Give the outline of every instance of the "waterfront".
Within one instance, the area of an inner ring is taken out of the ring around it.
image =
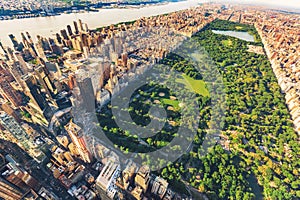
[[[129,23],[108,26],[98,31],[88,31],[83,20],[77,20],[56,34],[54,38],[39,37],[36,43],[26,33],[22,40],[12,38],[15,48],[1,47],[4,52],[0,64],[0,139],[0,143],[13,142],[15,146],[4,146],[0,152],[4,158],[0,168],[0,199],[17,199],[46,197],[50,199],[172,199],[299,199],[298,171],[293,170],[297,164],[300,150],[296,131],[300,132],[299,73],[296,69],[299,64],[299,16],[287,15],[255,7],[230,6],[208,3],[193,9],[145,18]],[[224,30],[241,32],[246,31],[255,37],[255,43],[246,42],[236,38],[219,34],[213,34],[211,30]],[[215,142],[206,141],[208,133]],[[153,71],[145,71],[160,63]]]
[[[147,6],[140,8],[136,8],[122,9],[118,8],[108,9],[99,9],[99,12],[80,13],[64,14],[58,16],[46,17],[30,18],[9,20],[5,21],[0,21],[0,27],[4,27],[0,32],[0,39],[3,44],[11,46],[11,42],[9,39],[8,34],[14,34],[19,41],[20,38],[20,33],[28,31],[32,36],[35,40],[37,35],[49,37],[63,29],[69,24],[71,24],[75,20],[81,19],[83,22],[88,24],[89,28],[93,29],[98,27],[105,26],[121,22],[135,20],[142,17],[147,17],[155,15],[163,14],[176,11],[185,9],[196,6],[201,2],[205,2],[207,0],[186,0],[188,1],[170,3],[161,5],[155,5]]]

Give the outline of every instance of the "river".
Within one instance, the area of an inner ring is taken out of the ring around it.
[[[8,36],[11,33],[15,35],[18,40],[20,40],[20,33],[28,31],[31,35],[34,40],[36,40],[36,36],[39,35],[46,37],[50,37],[61,30],[61,29],[65,29],[68,24],[72,25],[74,20],[81,19],[85,23],[87,23],[90,29],[92,29],[117,23],[127,21],[135,20],[142,17],[147,17],[171,12],[185,9],[193,7],[197,5],[202,2],[206,2],[208,0],[188,0],[186,1],[169,3],[165,4],[155,5],[146,6],[141,8],[121,8],[103,9],[99,9],[99,12],[91,12],[79,13],[63,14],[57,16],[45,17],[31,18],[19,19],[0,21],[0,39],[3,45],[13,46]]]

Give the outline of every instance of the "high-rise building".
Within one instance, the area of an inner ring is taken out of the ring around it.
[[[72,30],[70,25],[67,25],[67,28],[69,36],[72,36],[73,34]]]
[[[33,189],[37,189],[40,186],[37,180],[31,176],[28,172],[21,167],[19,163],[17,163],[15,159],[9,154],[5,156],[5,157],[8,162],[7,164],[0,169],[0,173],[3,178],[4,179],[21,190],[24,195]]]
[[[13,82],[15,80],[12,74],[10,73],[9,68],[10,68],[8,64],[7,66],[7,63],[3,61],[1,62],[0,63],[0,73],[4,75],[5,75],[6,79],[10,82]]]
[[[4,179],[0,177],[0,199],[11,200],[18,200],[22,198],[23,194],[23,192],[18,188]]]
[[[6,50],[3,46],[1,40],[0,42],[0,47],[3,51],[6,55],[7,54]]]
[[[113,41],[114,45],[114,49],[117,54],[120,55],[122,51],[122,40],[121,39],[118,35],[114,37],[114,43]]]
[[[59,44],[62,44],[62,39],[59,33],[56,33],[56,39]]]
[[[20,65],[19,62],[15,61],[13,62],[9,65],[8,66],[6,62],[1,63],[2,67],[6,69],[5,70],[9,72],[13,79],[9,79],[11,80],[10,81],[16,80],[19,85],[20,85],[22,89],[26,88],[26,86],[23,80],[22,81],[22,76],[24,75]]]
[[[13,49],[12,49],[9,47],[7,47],[7,56],[9,61],[15,61],[15,57],[13,53],[14,53]]]
[[[136,171],[137,166],[136,165],[132,160],[127,160],[126,165],[124,166],[126,166],[122,173],[123,183],[125,189],[126,191],[129,186],[133,178]]]
[[[51,51],[51,49],[49,43],[47,39],[42,37],[38,35],[37,34],[38,43],[42,48],[44,51]]]
[[[14,54],[16,58],[16,59],[19,63],[22,71],[24,75],[25,74],[29,74],[27,73],[29,72],[27,64],[23,58],[22,53],[16,51],[15,53],[14,51]]]
[[[103,76],[101,84],[105,83],[110,77],[111,63],[109,62],[102,62],[100,66],[100,70],[99,71],[101,72],[100,75],[102,78]]]
[[[23,45],[21,44],[19,44],[19,43],[13,34],[10,34],[9,37],[11,40],[11,41],[13,44],[15,50],[20,51],[23,49]]]
[[[163,198],[167,191],[169,183],[168,185],[168,182],[164,179],[162,178],[157,176],[154,180],[152,184],[151,193],[154,194],[158,195],[161,198],[159,199],[163,199]]]
[[[7,68],[9,67],[3,62],[0,66],[0,92],[1,96],[7,100],[9,102],[15,107],[19,107],[22,103],[22,96],[18,91],[14,89],[10,83],[14,81],[14,79],[12,75],[9,72]]]
[[[83,30],[83,24],[80,18],[78,21],[80,31],[82,32]]]
[[[14,117],[14,118],[19,124],[21,121],[20,117],[17,111],[10,106],[12,105],[10,105],[6,102],[0,102],[0,110],[2,110],[9,115],[13,117]]]
[[[56,54],[57,55],[62,55],[63,49],[62,51],[61,47],[56,44],[54,39],[50,38],[49,39],[49,43],[52,53]]]
[[[74,88],[76,83],[75,76],[74,74],[69,74],[68,79],[68,83],[67,81],[68,87],[71,89],[69,90],[73,90],[73,88]]]
[[[66,30],[64,29],[60,31],[63,38],[63,39],[68,40],[68,36]]]
[[[82,51],[82,45],[81,40],[80,42],[77,38],[73,38],[71,39],[72,45],[72,46],[74,49],[75,50]]]
[[[22,127],[13,117],[2,111],[0,111],[0,124],[16,139],[18,147],[19,146],[24,150],[38,162],[42,162],[45,158],[45,154],[39,150],[32,140]]]
[[[117,192],[115,184],[116,184],[116,179],[119,177],[120,173],[120,165],[113,160],[114,159],[109,159],[105,164],[104,162],[104,166],[102,170],[96,180],[96,187],[105,191],[109,198],[113,199],[115,196]]]
[[[79,33],[78,26],[76,21],[73,21],[74,26],[75,30],[75,34],[78,34]]]
[[[22,105],[22,95],[16,90],[14,90],[6,78],[6,77],[2,75],[4,74],[0,74],[0,92],[1,96],[5,98],[8,101],[15,107],[18,107]]]
[[[86,110],[88,112],[94,112],[95,108],[95,96],[91,78],[88,75],[88,73],[85,73],[81,70],[80,72],[76,74],[76,84],[78,87],[80,91],[80,95],[81,103],[82,108]]]
[[[81,41],[83,48],[84,46],[88,47],[88,35],[84,33],[80,33],[80,43]]]
[[[47,100],[38,83],[36,77],[31,74],[28,75],[23,77],[24,82],[26,87],[25,86],[24,92],[30,99],[29,106],[40,113],[47,121],[50,121],[54,113]],[[51,96],[50,99],[48,100],[51,100]]]
[[[127,52],[125,52],[121,54],[121,58],[124,66],[127,66],[128,56]]]
[[[32,57],[35,58],[37,54],[37,52],[34,46],[34,44],[30,35],[27,31],[26,34],[26,35],[23,33],[21,33],[23,43],[28,50],[29,50]],[[25,37],[28,36],[27,37],[27,38]]]
[[[146,192],[148,188],[150,180],[150,170],[149,166],[145,165],[141,167],[138,172],[135,178],[135,184],[143,189],[143,192]]]
[[[53,84],[50,78],[49,77],[49,73],[48,69],[44,66],[41,65],[36,68],[35,69],[35,74],[39,82],[42,86],[46,93],[48,94],[49,98],[52,98],[53,94],[54,96],[55,89]]]
[[[85,162],[90,163],[92,159],[91,155],[87,148],[83,133],[83,130],[76,124],[71,121],[65,126],[65,129],[68,133],[72,141],[75,146],[77,151],[79,154],[81,159]]]
[[[26,132],[23,129],[15,119],[4,112],[2,111],[0,111],[0,122],[4,128],[12,134],[17,140],[20,146],[24,149],[28,149],[30,148],[29,139],[30,139]]]
[[[84,24],[84,28],[85,30],[83,31],[87,32],[89,31],[89,29],[87,23]]]
[[[38,57],[43,59],[46,60],[47,59],[44,51],[41,45],[41,43],[35,43],[35,45],[34,45],[37,52]]]
[[[46,100],[41,91],[40,87],[38,86],[36,78],[32,75],[30,74],[24,77],[23,78],[24,82],[25,82],[27,87],[26,88],[25,94],[30,97],[30,98],[37,107],[42,111],[48,106],[48,104]]]
[[[30,46],[30,45],[26,38],[24,33],[21,33],[22,41],[26,48],[29,48]]]
[[[29,42],[31,43],[29,44],[33,44],[33,41],[29,33],[27,31],[26,33],[27,37]]]

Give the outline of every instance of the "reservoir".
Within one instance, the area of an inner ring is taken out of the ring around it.
[[[212,30],[212,32],[216,34],[220,34],[233,37],[246,41],[251,42],[255,42],[254,36],[249,34],[248,32],[236,31],[226,31],[216,30]]]

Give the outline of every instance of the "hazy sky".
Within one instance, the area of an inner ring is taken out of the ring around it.
[[[244,3],[255,4],[260,5],[258,4],[265,5],[270,5],[278,7],[287,8],[289,8],[300,9],[300,0],[220,0],[218,1],[235,2]],[[211,0],[213,1],[215,0]]]

